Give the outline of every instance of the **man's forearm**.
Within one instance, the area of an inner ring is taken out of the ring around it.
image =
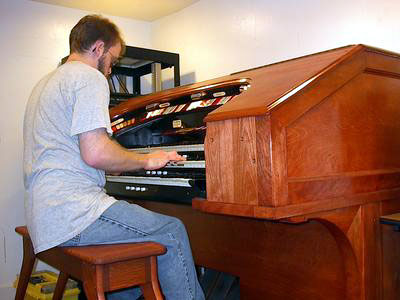
[[[170,152],[158,151],[147,154],[139,154],[128,150],[119,145],[118,143],[110,139],[104,128],[101,128],[80,134],[79,138],[80,144],[81,157],[87,164],[95,168],[104,170],[107,172],[114,173],[144,169],[151,170],[161,168],[170,161],[174,161],[185,160],[182,156],[178,155],[175,151]]]
[[[104,129],[97,129],[80,135],[80,145],[81,155],[84,161],[90,166],[110,172],[120,172],[145,168],[147,159],[146,155],[134,153],[124,148],[114,141],[110,139]]]

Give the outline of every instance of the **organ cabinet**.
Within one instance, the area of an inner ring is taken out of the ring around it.
[[[166,105],[171,107],[195,101],[214,101],[219,97],[230,96],[229,100],[220,105],[198,108],[202,122],[185,128],[203,128],[195,143],[205,154],[198,159],[204,162],[202,193],[196,194],[191,206],[163,201],[149,201],[133,200],[145,207],[182,218],[188,230],[196,262],[200,265],[230,273],[239,277],[241,299],[396,299],[400,293],[398,278],[400,253],[392,253],[389,249],[398,249],[399,240],[380,226],[378,217],[400,211],[400,54],[363,45],[352,45],[240,72],[216,79],[184,86],[137,98],[112,108],[110,112],[112,121],[124,125],[115,131],[116,136],[124,130],[127,134],[136,125],[128,124],[127,115],[133,117],[140,109],[143,116]],[[180,118],[178,113],[163,125],[161,119],[169,115],[161,112],[157,119],[159,132],[177,131],[171,124]],[[171,142],[168,147],[191,145],[183,134],[179,143]],[[177,171],[174,178],[180,178],[181,174]],[[162,126],[172,126],[163,130]]]

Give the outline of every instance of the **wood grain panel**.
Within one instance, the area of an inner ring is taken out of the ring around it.
[[[369,203],[363,207],[363,231],[364,229],[363,240],[364,244],[362,248],[363,254],[363,262],[361,265],[363,270],[362,274],[363,278],[363,283],[364,299],[371,300],[380,299],[382,294],[382,245],[379,218],[381,215],[380,203]],[[353,237],[353,239],[357,239],[357,237]]]
[[[331,50],[270,65],[237,73],[231,76],[239,76],[251,79],[251,88],[236,97],[226,104],[210,113],[205,120],[211,121],[265,114],[268,110],[268,106],[307,80],[315,76],[319,76],[331,68],[333,68],[349,55],[363,50],[363,47],[356,45]]]
[[[288,196],[288,188],[287,183],[290,159],[291,158],[298,161],[300,166],[303,162],[303,157],[304,153],[300,152],[303,148],[289,147],[293,139],[291,132],[287,133],[287,126],[291,127],[291,123],[305,115],[315,106],[330,94],[339,89],[347,82],[362,71],[365,64],[365,60],[362,53],[358,53],[355,57],[346,57],[342,65],[335,66],[335,72],[325,74],[320,78],[287,100],[281,105],[272,109],[270,118],[272,143],[271,149],[272,155],[272,182],[273,200],[274,206],[283,206],[292,203]],[[299,142],[302,146],[306,147],[301,140]],[[293,150],[293,153],[288,153],[287,150]],[[319,158],[314,157],[314,162]]]
[[[286,133],[280,121],[281,120],[274,119],[272,115],[270,119],[271,125],[271,146],[270,144],[271,152],[271,170],[272,176],[271,180],[272,190],[272,200],[273,206],[283,206],[289,204],[288,196],[287,175],[287,148]]]
[[[357,206],[358,207],[346,208],[325,213],[315,219],[327,228],[335,239],[340,252],[343,264],[344,272],[346,275],[345,281],[346,289],[346,293],[344,299],[363,299],[362,280],[362,270],[360,270],[361,262],[363,258],[362,221],[362,208]]]
[[[400,90],[400,80],[369,74],[361,74],[323,102],[287,128],[288,177],[325,176],[346,172],[364,171],[369,170],[399,168],[400,166],[400,139],[394,138],[400,130],[400,108],[398,97]]]
[[[106,291],[110,289],[115,290],[131,285],[134,283],[140,284],[146,282],[146,276],[150,275],[143,271],[146,269],[146,262],[150,258],[141,258],[134,261],[118,262],[107,266],[107,272],[105,273],[109,280],[109,286],[105,287]]]
[[[234,168],[232,168],[234,161],[232,154],[233,150],[233,122],[230,120],[224,121],[216,122],[207,127],[207,132],[205,140],[206,175],[207,185],[207,194],[212,196],[209,201],[226,202],[232,202],[234,198],[234,191],[233,187],[234,181]]]
[[[369,69],[378,71],[382,72],[386,72],[389,74],[397,74],[399,77],[400,73],[399,54],[387,52],[382,53],[373,49],[366,49],[366,67]]]
[[[258,204],[257,158],[256,133],[256,126],[255,118],[244,118],[237,120],[230,120],[215,122],[208,127],[205,144],[207,179],[207,195],[213,195],[208,201],[254,205]]]
[[[271,165],[272,161],[271,152],[271,136],[270,119],[268,114],[267,116],[257,117],[255,118],[256,134],[256,149],[257,171],[257,177],[258,205],[263,206],[274,206],[273,202],[272,193],[272,174]]]
[[[273,219],[280,219],[303,216],[318,212],[322,213],[322,212],[336,209],[375,202],[380,202],[389,199],[400,197],[400,188],[392,189],[360,194],[357,194],[350,196],[339,197],[296,204],[292,204],[279,207],[261,207],[257,206],[252,209],[253,216],[258,218]],[[214,212],[212,208],[209,208],[207,212]],[[217,208],[221,210],[221,207]],[[225,210],[224,213],[228,213]],[[206,209],[208,208],[205,204]]]
[[[258,205],[258,193],[257,166],[256,139],[255,117],[249,118],[242,118],[234,122],[234,145],[232,154],[233,158],[234,179],[234,185],[230,188],[234,188],[235,196],[233,203],[253,205]]]
[[[370,171],[364,172],[344,173],[340,175],[324,177],[310,178],[296,178],[288,180],[288,193],[291,203],[301,203],[327,199],[345,196],[349,196],[355,194],[367,193],[379,190],[386,190],[400,187],[400,170],[378,170],[375,172]]]
[[[253,219],[205,214],[195,210],[188,206],[146,201],[139,204],[149,209],[180,218],[186,226],[190,240],[194,257],[197,264],[226,272],[240,277],[241,293],[241,300],[267,299],[282,300],[292,299],[301,300],[327,299],[329,300],[346,299],[346,276],[341,254],[334,238],[325,226],[315,221],[298,225],[292,225]]]
[[[380,202],[387,199],[400,198],[400,188],[395,189],[385,190],[380,191],[333,198],[308,202],[275,207],[261,206],[253,206],[207,201],[205,199],[199,200],[193,200],[193,207],[202,211],[210,213],[251,217],[255,218],[264,219],[278,220],[296,217],[301,219],[310,214],[321,213],[335,209],[342,208],[374,202]]]
[[[290,125],[316,106],[330,95],[341,89],[343,86],[365,70],[366,66],[366,59],[364,51],[357,51],[354,55],[342,57],[340,64],[335,64],[327,71],[323,72],[313,81],[280,104],[271,108],[273,118],[279,120],[283,127],[289,127]],[[355,52],[355,48],[351,53]]]

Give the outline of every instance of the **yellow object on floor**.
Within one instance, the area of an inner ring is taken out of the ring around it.
[[[26,294],[24,300],[43,300],[52,299],[58,277],[56,273],[49,271],[40,271],[32,274],[30,278]],[[66,286],[62,300],[78,300],[78,296],[80,292],[79,288],[77,286],[77,282],[73,280],[69,279]],[[19,277],[18,276],[13,285],[16,289]]]

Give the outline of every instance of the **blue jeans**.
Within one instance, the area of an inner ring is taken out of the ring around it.
[[[137,205],[128,203],[124,201],[117,201],[106,210],[96,221],[75,237],[59,246],[79,246],[99,244],[107,244],[152,241],[163,244],[167,249],[167,253],[158,257],[158,269],[159,279],[162,291],[167,300],[200,300],[204,299],[204,294],[198,281],[187,234],[184,226],[180,220],[176,218],[156,213],[145,209]],[[125,290],[113,292],[107,295],[107,300],[112,300],[135,299],[140,296],[141,292],[139,288],[131,288]]]

